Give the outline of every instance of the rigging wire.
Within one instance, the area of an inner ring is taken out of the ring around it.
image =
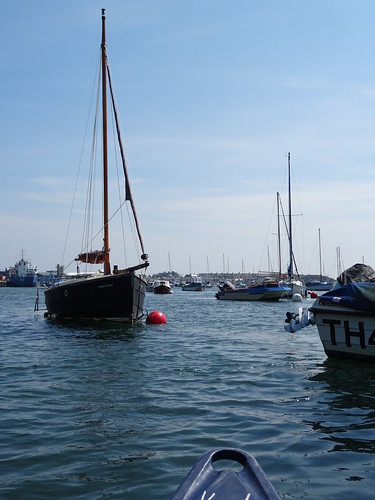
[[[106,64],[110,93],[112,101],[112,105],[116,126],[119,147],[121,154],[122,163],[125,177],[125,189],[126,193],[125,198],[129,201],[132,211],[133,215],[134,223],[136,229],[139,242],[142,252],[141,260],[146,260],[148,257],[144,250],[144,246],[139,224],[136,212],[134,201],[131,190],[130,185],[128,173],[125,160],[125,154],[123,148],[120,132],[120,129],[113,91],[111,75],[109,65],[107,60]]]
[[[62,262],[64,262],[67,243],[73,215],[73,211],[76,200],[78,188],[78,182],[80,175],[88,128],[89,121],[92,111],[95,92],[95,83],[97,82],[96,102],[92,141],[89,165],[89,179],[86,190],[86,198],[83,229],[80,254],[88,253],[93,242],[105,229],[105,225],[102,223],[100,228],[94,236],[94,225],[95,175],[95,166],[97,163],[98,143],[98,113],[100,105],[100,84],[102,76],[101,67],[101,55],[100,53],[90,101],[89,111],[86,124],[84,137],[74,191],[62,258]],[[125,162],[125,156],[119,136],[119,127],[118,118],[115,106],[112,84],[107,59],[106,64],[111,96],[112,106],[110,106],[113,126],[112,128],[114,141],[120,149],[124,172],[126,180],[125,187],[125,199],[122,200],[118,162],[118,152],[116,146],[114,149],[115,161],[117,173],[117,178],[119,202],[119,206],[109,218],[108,223],[113,220],[114,216],[119,212],[121,217],[122,234],[125,260],[127,266],[126,246],[122,206],[126,204],[130,229],[135,248],[141,248],[144,255],[143,244],[135,211],[134,201],[130,188],[128,174]],[[76,259],[72,259],[66,267],[68,268]],[[117,129],[117,142],[114,136]],[[86,261],[86,270],[89,263]],[[128,205],[125,201],[129,201]]]
[[[64,262],[66,249],[72,218],[77,192],[79,178],[81,169],[88,128],[90,118],[91,114],[92,104],[94,96],[95,84],[97,80],[100,66],[100,61],[101,57],[99,52],[99,56],[93,85],[91,95],[88,114],[85,127],[84,136],[80,156],[73,195],[66,233],[61,260],[61,263],[64,268]],[[73,262],[72,260],[67,267]]]
[[[118,199],[121,207],[122,205],[121,200],[122,198],[121,193],[120,180],[118,158],[116,143],[113,109],[111,107],[112,113],[111,112],[112,128],[112,138],[114,146],[115,163],[116,167],[117,181]],[[124,226],[123,212],[121,208],[120,213],[121,223],[123,248],[125,264],[127,267],[127,261],[128,261],[127,257],[126,246]]]
[[[281,197],[280,200],[280,205],[282,212],[284,222],[287,236],[289,241],[290,238],[290,229],[288,226],[286,218],[283,207]],[[299,277],[299,273],[295,257],[294,252],[292,252],[292,257],[295,271],[297,276]]]
[[[105,227],[101,227],[93,237],[91,238],[86,247],[82,248],[79,254],[86,253],[87,253],[89,247],[96,238],[103,232],[104,228]],[[123,200],[122,204],[121,204],[108,220],[108,225],[111,221],[122,208],[123,206],[126,202],[126,200]],[[75,259],[72,259],[67,266],[68,268],[74,261],[75,263]]]
[[[130,202],[126,205],[130,230],[132,235],[134,247],[136,249],[140,248],[142,253],[144,253],[144,247],[134,203],[134,197],[130,188],[129,169],[125,157],[125,152],[123,148],[123,142],[121,138],[120,129],[121,129],[118,115],[115,104],[116,101],[112,84],[111,74],[108,59],[106,61],[109,87],[112,103],[111,109],[112,111],[112,120],[114,121],[113,132],[117,131],[117,145],[121,155],[121,159],[123,166],[123,172],[125,176],[125,200]],[[137,250],[138,260],[140,263],[139,255]],[[114,151],[118,151],[116,147]]]
[[[130,204],[126,203],[127,199],[122,202],[120,177],[118,156],[118,146],[115,133],[116,127],[114,112],[113,107],[111,109],[112,112],[111,115],[113,127],[112,128],[114,145],[117,147],[114,147],[115,160],[117,177],[117,182],[119,202],[121,206],[125,203],[129,225],[130,233],[131,231],[134,247],[137,251],[137,255],[139,254],[138,250],[139,246],[136,227],[132,214]],[[121,218],[122,235],[125,260],[127,263],[127,255],[124,225],[123,211],[121,210],[120,214]],[[138,260],[140,262],[139,257]]]
[[[98,83],[96,105],[96,110],[94,120],[92,145],[91,147],[89,167],[89,174],[87,186],[86,203],[81,247],[86,248],[86,252],[90,250],[90,237],[93,233],[94,229],[94,223],[95,195],[95,178],[96,180],[95,171],[97,154],[98,120],[98,114],[100,98],[100,85],[101,79],[99,74]],[[85,268],[87,269],[88,263],[86,262]]]
[[[275,206],[273,203],[268,225],[267,230],[265,234],[265,242],[263,246],[264,249],[267,249],[268,245],[269,234],[271,233],[271,229],[272,221],[274,220]],[[261,260],[258,271],[258,274],[261,274],[262,272],[263,261],[268,252],[263,251]]]

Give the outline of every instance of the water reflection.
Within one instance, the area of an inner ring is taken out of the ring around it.
[[[318,397],[318,406],[313,415],[315,419],[304,421],[315,431],[321,432],[326,440],[332,442],[332,451],[353,451],[363,453],[375,453],[375,366],[355,361],[348,361],[327,359],[321,366],[321,371],[308,379],[321,385],[321,390]]]
[[[77,339],[107,340],[112,341],[120,341],[127,342],[137,340],[145,331],[145,325],[141,323],[133,325],[112,321],[79,320],[67,319],[60,319],[44,318],[45,324],[45,328],[51,333],[56,335],[73,336]]]

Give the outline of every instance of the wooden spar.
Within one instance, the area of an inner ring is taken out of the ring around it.
[[[107,92],[106,69],[107,65],[106,54],[105,12],[104,7],[102,10],[102,38],[101,49],[102,77],[102,108],[103,130],[103,216],[104,238],[104,274],[107,275],[111,274],[109,255],[109,229],[108,222],[109,218],[108,211],[108,157],[107,134]]]

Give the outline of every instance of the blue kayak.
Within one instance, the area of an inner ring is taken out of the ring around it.
[[[205,453],[190,471],[173,496],[171,500],[267,500],[279,500],[281,499],[255,458],[243,451],[236,449],[218,449]],[[233,466],[224,468],[224,464]],[[233,465],[240,470],[234,470]]]

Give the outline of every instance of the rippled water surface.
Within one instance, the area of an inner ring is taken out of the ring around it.
[[[275,304],[222,302],[215,299],[215,289],[201,292],[182,292],[179,288],[170,296],[147,294],[146,305],[149,311],[157,309],[167,314],[167,324],[162,326],[140,324],[133,327],[95,323],[57,323],[33,312],[36,289],[0,288],[0,499],[83,498],[169,499],[200,456],[208,450],[221,447],[240,447],[256,458],[282,498],[373,499],[375,484],[375,366],[356,362],[327,360],[315,327],[308,327],[294,334],[288,333],[283,328],[286,311],[297,311],[299,304],[283,301]]]

